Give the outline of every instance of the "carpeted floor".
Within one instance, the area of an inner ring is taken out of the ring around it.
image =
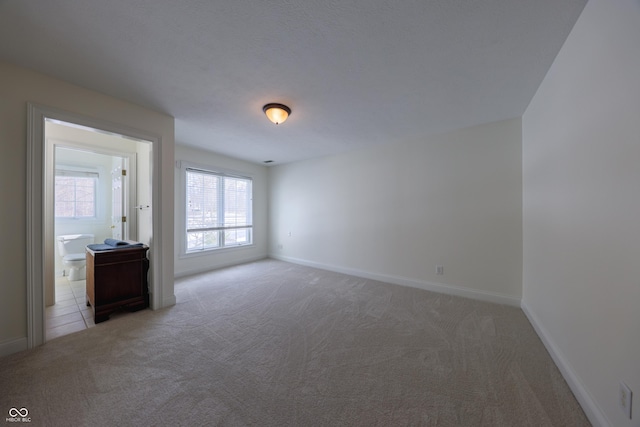
[[[177,280],[176,285],[177,305],[165,310],[121,314],[90,329],[50,341],[44,346],[0,359],[0,410],[6,415],[10,408],[28,408],[31,425],[246,426],[587,426],[587,418],[520,309],[402,287],[271,260],[266,260]]]

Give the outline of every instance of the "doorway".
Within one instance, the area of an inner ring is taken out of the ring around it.
[[[86,306],[86,269],[84,265],[84,244],[101,243],[107,238],[122,240],[138,240],[137,223],[138,202],[137,169],[138,141],[132,141],[119,135],[113,135],[80,128],[55,121],[47,120],[45,124],[45,139],[48,153],[52,153],[49,163],[53,162],[53,190],[51,185],[45,186],[45,200],[53,199],[48,205],[53,205],[54,262],[44,262],[48,265],[54,264],[54,273],[45,271],[45,336],[47,340],[95,326],[92,309]],[[51,221],[47,210],[45,222]],[[49,171],[47,167],[47,181],[49,181]]]
[[[147,243],[150,248],[151,265],[160,265],[161,254],[154,241],[154,235],[159,237],[161,233],[160,221],[155,219],[154,210],[159,204],[157,193],[160,187],[159,170],[160,161],[159,138],[134,129],[51,108],[28,104],[27,149],[27,338],[27,347],[31,348],[42,344],[46,341],[45,332],[45,284],[48,279],[54,277],[54,267],[55,239],[53,206],[54,156],[51,144],[47,145],[46,128],[48,122],[60,124],[97,135],[117,137],[121,140],[134,141],[138,147],[136,159],[138,182],[136,188],[141,204],[137,206],[137,240]],[[159,308],[162,303],[162,279],[156,275],[153,268],[150,270],[149,285],[151,308]]]

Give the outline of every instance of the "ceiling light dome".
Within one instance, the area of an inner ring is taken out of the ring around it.
[[[288,117],[291,113],[291,109],[283,104],[275,103],[269,103],[264,106],[263,110],[267,117],[270,121],[277,125],[282,123],[287,120]]]

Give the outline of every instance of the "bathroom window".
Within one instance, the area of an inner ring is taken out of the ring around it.
[[[252,244],[252,179],[247,177],[234,176],[203,170],[186,168],[186,253],[192,253],[215,249],[247,245]]]
[[[55,176],[55,218],[62,218],[87,219],[96,218],[96,197],[98,173],[96,172],[56,169]]]

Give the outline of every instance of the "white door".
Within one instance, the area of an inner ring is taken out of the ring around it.
[[[120,240],[128,239],[127,215],[126,217],[127,207],[127,180],[126,159],[121,157],[114,157],[113,162],[114,166],[111,173],[112,183],[112,238]]]

